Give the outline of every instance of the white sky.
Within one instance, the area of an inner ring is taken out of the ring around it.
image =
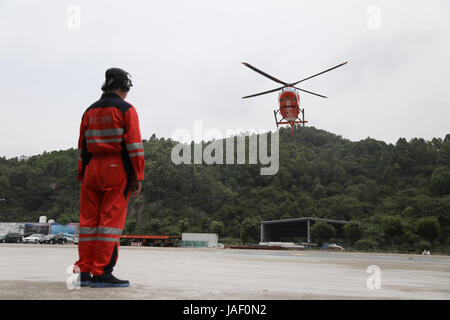
[[[450,130],[450,1],[436,1],[215,1],[211,0],[199,1],[42,1],[0,0],[0,87],[1,97],[0,156],[13,157],[76,147],[80,120],[85,109],[100,96],[105,70],[109,67],[120,67],[131,73],[134,85],[127,100],[135,106],[140,118],[142,137],[147,139],[154,133],[159,137],[170,137],[175,130],[183,128],[193,131],[195,121],[201,121],[204,129],[274,129],[273,111],[277,106],[277,93],[244,100],[242,96],[275,88],[279,85],[239,64],[245,61],[287,82],[293,82],[348,60],[348,65],[303,83],[302,88],[329,96],[328,100],[301,93],[301,99],[309,125],[335,133],[355,141],[369,137],[393,143],[400,137],[443,138]],[[80,9],[80,29],[68,29],[74,15],[67,9],[73,4]],[[379,20],[376,13],[371,6],[379,9]]]

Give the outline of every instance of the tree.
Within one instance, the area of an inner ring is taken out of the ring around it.
[[[180,231],[178,227],[174,225],[163,225],[161,229],[161,233],[165,235],[175,235],[179,236],[180,235]]]
[[[351,221],[351,222],[344,226],[344,237],[352,244],[353,244],[360,239],[362,232],[360,223],[355,221]]]
[[[356,249],[361,250],[368,250],[375,249],[378,245],[377,241],[372,239],[360,239],[362,240],[358,240],[355,244]]]
[[[417,221],[416,228],[415,228],[417,233],[424,239],[430,242],[431,243],[435,240],[440,237],[440,225],[438,219],[435,217],[423,217]]]
[[[180,220],[179,224],[178,222],[178,227],[181,233],[185,232],[189,227],[189,223],[187,218]]]
[[[382,218],[381,225],[382,226],[384,235],[387,241],[387,242],[391,242],[398,243],[402,236],[405,230],[402,221],[399,217],[386,216]]]
[[[210,232],[215,233],[219,233],[217,234],[222,235],[224,232],[224,224],[220,221],[212,221],[211,224],[210,228]]]
[[[323,198],[325,196],[326,190],[324,186],[320,184],[317,184],[313,189],[313,196],[317,199]]]
[[[450,195],[450,169],[438,168],[440,169],[435,170],[431,177],[430,182],[430,191],[437,196]]]
[[[245,243],[254,242],[258,241],[260,230],[260,223],[257,219],[253,218],[247,218],[242,222],[241,227],[241,240]]]
[[[0,174],[0,197],[1,199],[5,197],[6,195],[6,193],[9,187],[9,182],[7,177],[3,175]]]
[[[320,244],[322,244],[328,241],[335,236],[336,232],[335,228],[330,224],[326,222],[317,222],[312,226],[311,230],[314,241]]]
[[[131,217],[129,218],[127,217],[125,225],[123,232],[125,234],[129,234],[127,235],[134,234],[135,229],[137,224],[137,219],[136,221],[135,217]]]

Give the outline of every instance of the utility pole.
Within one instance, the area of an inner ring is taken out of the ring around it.
[[[307,246],[309,250],[311,246],[310,231],[310,219],[307,219],[307,244],[308,242]]]

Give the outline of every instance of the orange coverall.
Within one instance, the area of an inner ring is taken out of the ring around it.
[[[78,179],[81,183],[80,206],[80,228],[78,249],[79,253],[79,259],[75,264],[83,272],[89,272],[96,276],[110,274],[118,259],[118,250],[120,237],[125,223],[127,207],[131,191],[130,187],[133,180],[144,180],[144,151],[140,132],[138,116],[134,107],[114,93],[104,93],[99,100],[90,106],[83,114],[78,145],[79,152],[78,165]]]

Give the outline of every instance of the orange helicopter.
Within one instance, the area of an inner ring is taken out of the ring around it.
[[[278,83],[283,84],[283,86],[270,90],[243,97],[243,99],[249,98],[262,95],[281,90],[278,97],[279,105],[279,109],[274,111],[274,115],[277,127],[281,124],[289,124],[292,129],[292,136],[294,129],[294,124],[298,123],[304,125],[308,122],[304,120],[304,109],[300,109],[300,98],[298,90],[324,98],[328,97],[319,94],[296,87],[297,84],[347,64],[347,61],[336,66],[316,74],[293,83],[287,83],[276,78],[245,62],[242,62],[242,64],[256,72]],[[282,118],[278,121],[277,115],[280,113]],[[299,118],[300,112],[302,119]]]

